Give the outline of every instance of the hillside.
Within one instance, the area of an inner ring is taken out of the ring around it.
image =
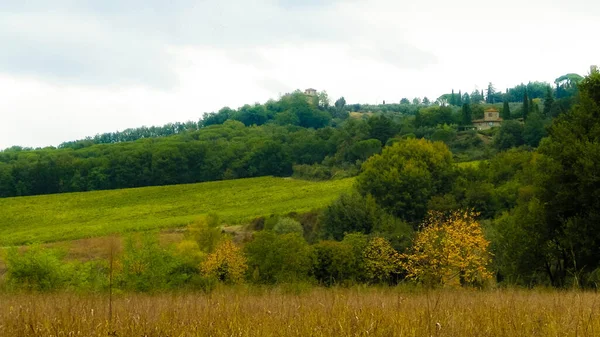
[[[237,224],[262,215],[279,214],[307,211],[324,206],[351,187],[353,179],[319,182],[269,177],[253,178],[192,184],[77,193],[22,197],[0,199],[0,246],[17,245],[35,242],[47,242],[76,239],[132,231],[182,227],[198,216],[212,212],[218,213],[226,224]]]

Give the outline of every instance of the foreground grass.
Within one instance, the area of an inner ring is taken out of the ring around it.
[[[19,245],[34,242],[49,242],[101,236],[132,231],[171,228],[184,226],[199,216],[212,212],[218,213],[227,224],[235,224],[250,220],[256,217],[273,214],[285,214],[291,212],[303,212],[323,207],[351,187],[353,180],[349,179],[323,182],[312,182],[301,180],[267,177],[194,184],[61,194],[0,199],[0,246]]]
[[[106,296],[78,296],[70,294],[40,295],[0,295],[0,336],[256,336],[502,336],[596,336],[600,334],[599,295],[594,293],[564,292],[551,291],[545,292],[508,290],[502,291],[443,291],[413,293],[394,289],[316,289],[297,295],[274,290],[259,292],[252,289],[219,290],[211,294],[149,295],[120,295],[114,299],[112,323],[108,319],[108,300]]]

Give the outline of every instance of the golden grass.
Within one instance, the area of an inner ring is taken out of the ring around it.
[[[356,288],[348,289],[316,289],[297,294],[274,289],[239,288],[235,289],[221,289],[209,294],[118,295],[114,300],[112,324],[108,319],[108,296],[93,295],[79,296],[71,294],[27,295],[0,295],[0,336],[107,336],[114,332],[113,336],[451,336],[600,336],[600,295],[588,292],[504,290],[492,291],[442,290],[426,293],[422,291],[415,292],[399,289]]]

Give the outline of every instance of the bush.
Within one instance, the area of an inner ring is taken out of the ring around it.
[[[214,252],[208,255],[206,259],[202,264],[202,272],[208,277],[213,278],[226,283],[239,283],[242,279],[247,269],[246,259],[237,246],[230,240],[223,240],[216,248]]]
[[[121,269],[117,275],[117,284],[124,289],[142,292],[166,290],[170,286],[169,282],[175,280],[177,284],[187,281],[178,278],[177,271],[180,263],[176,260],[174,256],[159,246],[158,240],[155,234],[151,233],[145,233],[138,237],[130,236],[126,239],[123,254],[120,263]]]
[[[8,286],[23,289],[37,291],[50,291],[65,288],[72,278],[74,271],[73,265],[64,263],[61,260],[62,255],[58,250],[43,249],[39,244],[29,246],[24,252],[19,252],[18,248],[12,248],[7,251],[5,258],[7,273],[6,275]]]
[[[255,282],[270,284],[276,283],[295,282],[309,279],[314,262],[314,257],[312,249],[301,235],[294,233],[279,235],[271,231],[262,231],[254,234],[254,239],[245,246],[245,253],[248,260],[249,272]]]
[[[279,235],[293,233],[300,234],[298,235],[303,235],[303,228],[301,224],[297,221],[293,219],[285,217],[286,218],[280,218],[276,225],[273,227],[273,231]]]

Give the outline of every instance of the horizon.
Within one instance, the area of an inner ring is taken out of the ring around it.
[[[327,91],[332,102],[342,96],[351,104],[397,103],[402,98],[427,97],[432,101],[451,90],[467,92],[485,89],[490,81],[498,91],[531,81],[553,83],[555,78],[568,73],[588,74],[590,65],[597,64],[600,46],[596,46],[594,32],[600,31],[600,4],[577,0],[568,3],[535,1],[525,3],[509,0],[498,6],[465,0],[449,4],[438,0],[428,0],[417,4],[384,0],[321,1],[263,0],[253,4],[233,0],[217,1],[183,0],[168,4],[154,0],[148,2],[92,1],[84,3],[60,0],[50,4],[38,0],[25,3],[9,2],[0,4],[0,42],[4,46],[0,61],[0,88],[4,94],[0,104],[0,150],[13,146],[46,147],[99,134],[144,126],[156,126],[174,122],[197,121],[207,112],[217,111],[226,105],[232,108],[277,98],[280,94],[310,87]]]

